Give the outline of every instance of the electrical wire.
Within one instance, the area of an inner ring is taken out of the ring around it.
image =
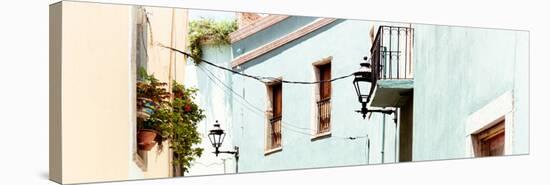
[[[343,79],[350,77],[354,75],[353,73],[335,78],[330,80],[325,80],[309,82],[291,81],[286,80],[282,80],[278,78],[270,77],[266,77],[256,76],[250,75],[217,65],[201,58],[199,60],[205,63],[220,69],[231,72],[231,73],[254,79],[264,84],[267,84],[273,82],[278,82],[292,84],[317,84],[327,82],[331,82]],[[203,69],[200,65],[198,68],[209,73],[222,84],[225,88],[229,89],[232,93],[236,95],[250,106],[244,106],[249,109],[255,111],[249,107],[253,107],[257,111],[262,114],[261,116],[263,117],[263,110],[255,106],[249,102],[242,96],[236,92],[229,86],[215,76],[212,72],[205,68]],[[291,125],[288,124],[281,119],[282,126],[288,130],[292,131],[296,133],[306,135],[311,137],[316,135],[292,129],[292,127],[296,127],[298,129],[302,129],[312,131],[308,128],[304,128]],[[365,138],[368,145],[368,153],[370,153],[370,143],[368,135],[356,136],[340,136],[332,135],[332,137],[341,139],[346,140],[353,140]],[[149,37],[152,43],[153,41],[153,32],[150,20],[147,12],[144,8],[145,17],[147,25],[148,31],[150,32]],[[160,46],[172,50],[189,57],[193,58],[191,54],[171,47],[168,47],[160,43],[156,43]],[[196,163],[208,167],[214,165],[220,165],[224,163],[213,163],[206,165],[197,161]],[[219,87],[224,89],[220,86],[207,73],[207,77]],[[148,57],[147,46],[145,44],[146,54],[147,59]],[[368,155],[367,161],[369,162],[370,154],[366,154]],[[240,104],[244,105],[243,103]]]
[[[255,109],[252,111],[256,111],[259,116],[263,117],[263,110],[255,106],[251,103],[247,101],[244,97],[240,96],[240,94],[236,93],[232,88],[227,85],[213,74],[212,72],[205,68],[199,68],[204,71],[208,71],[211,74],[222,84],[233,93],[243,100],[242,101],[247,103],[247,105]],[[313,137],[317,135],[309,133],[303,131],[297,130],[295,129],[301,129],[312,132],[310,128],[305,128],[296,126],[292,124],[290,124],[284,121],[282,121],[282,126],[287,129],[296,133]],[[356,136],[339,136],[333,135],[333,137],[341,139],[355,140],[356,139],[366,138],[367,136],[368,135]],[[209,77],[211,80],[213,79]],[[240,103],[243,105],[245,104]],[[249,110],[251,110],[250,107]]]
[[[234,94],[242,100],[241,105],[243,105],[249,109],[249,110],[253,110],[259,116],[264,117],[264,111],[246,100],[246,99],[236,92],[230,87],[221,80],[214,75],[211,71],[199,65],[199,69],[206,73],[211,73],[209,74],[211,75],[207,74],[207,77],[219,87],[222,88],[219,84],[221,84],[232,93]],[[286,121],[282,121],[282,126],[288,130],[299,134],[306,135],[312,137],[317,135],[309,133],[296,129],[303,129],[311,132],[311,128],[306,128],[300,127],[290,124]],[[332,137],[340,139],[351,140],[366,138],[368,137],[368,135],[354,136],[342,136],[332,135]],[[244,101],[247,105],[243,104]],[[212,79],[215,78],[216,80]]]
[[[244,102],[250,106],[248,107],[255,109],[252,111],[257,111],[258,113],[263,114],[264,112],[263,110],[257,107],[248,101],[242,96],[238,93],[233,90],[230,86],[226,84],[220,79],[212,72],[205,67],[199,65],[198,68],[204,72],[210,73],[217,81],[218,82],[214,81],[207,73],[207,77],[215,83],[218,83],[222,85],[227,89],[231,91],[230,93],[231,93],[237,96]],[[292,125],[289,126],[299,129],[310,130],[309,128],[305,128]]]
[[[264,117],[263,110],[255,106],[247,100],[242,96],[233,90],[230,86],[226,84],[220,79],[216,75],[205,67],[198,65],[198,69],[199,69],[205,73],[210,73],[206,74],[207,78],[213,82],[217,86],[227,93],[228,91],[223,89],[227,89],[242,100],[239,103],[256,114],[257,116]],[[349,136],[345,137],[341,136],[333,135],[331,137],[344,140],[353,140],[365,138],[365,149],[367,165],[369,163],[370,153],[370,143],[368,135],[358,136]],[[281,124],[283,128],[288,131],[294,132],[294,133],[312,137],[316,135],[302,131],[297,130],[292,127],[286,122],[281,120]],[[308,128],[304,128],[310,131],[312,131]]]
[[[161,47],[162,47],[166,48],[192,58],[195,60],[199,60],[207,64],[223,70],[231,72],[231,73],[254,79],[260,82],[265,84],[275,82],[285,83],[292,84],[316,84],[328,82],[331,82],[343,79],[353,76],[353,73],[335,78],[329,80],[313,81],[291,81],[279,79],[280,78],[270,77],[256,76],[244,73],[231,69],[221,66],[215,64],[204,59],[194,57],[190,54],[172,47],[166,46],[160,43],[157,44]]]

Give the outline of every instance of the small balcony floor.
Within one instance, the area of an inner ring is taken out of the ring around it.
[[[406,103],[409,98],[412,98],[413,88],[413,79],[378,79],[376,87],[370,106],[373,107],[401,107]]]

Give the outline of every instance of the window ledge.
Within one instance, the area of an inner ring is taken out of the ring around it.
[[[147,171],[147,167],[145,162],[142,158],[141,156],[140,156],[136,153],[134,153],[133,156],[133,160],[138,167],[143,171]]]
[[[331,133],[329,130],[328,132],[318,133],[312,136],[311,136],[310,140],[313,141],[314,141],[326,138],[331,137]]]
[[[282,151],[282,147],[283,146],[267,150],[264,152],[264,156],[265,156],[278,152]]]

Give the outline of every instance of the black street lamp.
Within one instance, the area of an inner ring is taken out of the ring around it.
[[[210,132],[208,135],[208,137],[210,141],[215,149],[213,153],[217,156],[221,153],[231,154],[234,155],[236,163],[236,173],[238,173],[238,169],[239,151],[239,147],[237,146],[234,147],[235,151],[220,151],[219,149],[221,146],[224,140],[226,134],[225,133],[223,129],[221,129],[220,125],[216,119],[216,123],[214,125],[214,129],[210,130]]]
[[[370,100],[372,94],[373,94],[376,83],[377,73],[373,73],[368,57],[365,56],[363,59],[365,62],[360,63],[360,70],[354,73],[354,78],[353,82],[358,98],[358,100],[362,105],[361,109],[355,112],[361,113],[364,119],[366,118],[366,114],[370,112],[377,112],[385,114],[390,114],[394,113],[394,121],[397,125],[397,114],[396,110],[390,110],[378,109],[370,110],[367,108],[367,104]],[[385,134],[384,130],[382,136],[382,143],[381,160],[384,164],[384,152]],[[367,141],[369,155],[368,158],[370,158],[370,137]],[[385,129],[385,115],[383,121],[383,130]]]
[[[391,114],[395,112],[394,110],[371,110],[367,109],[367,103],[369,102],[374,89],[373,79],[376,78],[372,72],[371,64],[368,60],[368,57],[364,57],[365,62],[360,63],[360,67],[358,71],[354,73],[354,77],[353,84],[355,88],[358,97],[358,101],[362,104],[362,109],[355,111],[361,113],[364,119],[366,118],[366,114],[370,112],[378,112],[386,114]]]

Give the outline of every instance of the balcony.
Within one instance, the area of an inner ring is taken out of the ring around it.
[[[270,132],[271,136],[270,149],[273,149],[281,147],[281,125],[282,117],[280,116],[276,116],[271,119],[270,118],[271,134]]]
[[[330,130],[331,107],[330,99],[331,98],[326,98],[326,99],[318,101],[317,103],[318,107],[318,112],[319,110],[318,117],[319,123],[317,131],[318,131],[318,134],[323,133],[329,132]]]
[[[372,100],[370,106],[375,107],[399,107],[403,105],[412,93],[413,87],[413,80],[414,76],[412,57],[413,39],[413,29],[408,27],[386,26],[379,26],[376,37],[371,48],[371,60],[373,72],[373,86],[370,88],[375,88]]]

